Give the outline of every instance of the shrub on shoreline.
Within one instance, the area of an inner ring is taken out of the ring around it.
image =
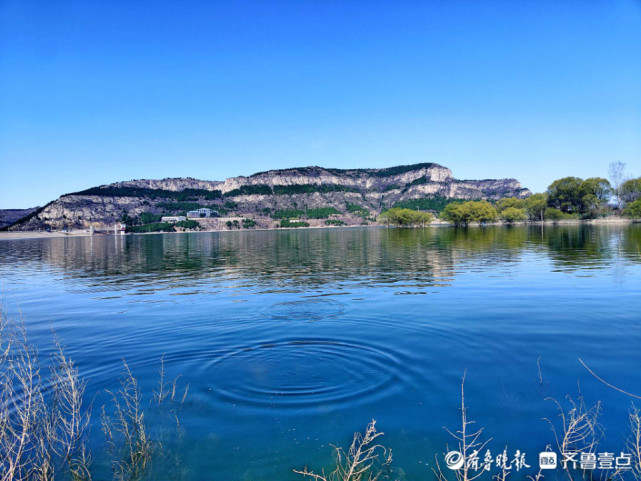
[[[500,218],[506,222],[511,224],[512,223],[527,220],[527,215],[525,209],[518,208],[512,207],[508,207],[500,213]]]
[[[282,228],[294,228],[305,227],[309,227],[310,223],[303,221],[293,221],[287,218],[285,218],[281,221],[280,226]]]
[[[558,209],[549,207],[544,210],[544,216],[545,220],[553,220],[551,221],[563,220],[576,219],[576,216],[568,213],[565,213]]]
[[[345,222],[341,221],[343,220],[335,219],[327,219],[329,220],[325,220],[325,225],[340,226],[346,225],[345,224]]]
[[[625,208],[624,213],[627,216],[634,219],[641,219],[641,199],[639,199],[631,203]]]
[[[174,232],[174,224],[166,222],[157,222],[155,223],[139,225],[133,225],[127,226],[126,230],[127,232],[136,233],[161,232]]]
[[[401,227],[424,226],[429,224],[434,220],[434,216],[429,213],[407,209],[392,208],[385,212],[379,216],[379,221],[388,224],[393,224]]]
[[[442,215],[443,219],[447,220],[457,225],[462,225],[466,226],[472,223],[477,223],[482,224],[498,220],[498,214],[496,209],[487,201],[470,201],[460,204],[448,204],[444,210]]]

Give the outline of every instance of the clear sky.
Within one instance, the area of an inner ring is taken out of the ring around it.
[[[380,167],[421,162],[437,162],[451,168],[457,179],[515,177],[534,191],[542,191],[553,179],[565,176],[606,176],[608,162],[625,161],[631,174],[641,175],[641,0],[377,1],[272,1],[268,2],[178,1],[62,1],[0,0],[0,209],[41,205],[65,193],[120,180],[185,176],[214,180],[268,169],[312,165],[335,167]]]

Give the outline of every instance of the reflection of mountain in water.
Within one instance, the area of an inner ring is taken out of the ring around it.
[[[194,280],[235,281],[256,285],[322,285],[328,283],[344,282],[382,285],[403,283],[417,287],[448,284],[456,275],[457,265],[472,263],[476,266],[510,264],[525,252],[543,254],[560,269],[603,268],[616,258],[630,262],[640,261],[641,226],[570,225],[566,226],[528,226],[457,229],[453,228],[419,229],[336,229],[293,231],[264,231],[233,233],[203,233],[183,235],[107,236],[5,242],[0,252],[3,265],[37,266],[43,261],[63,275],[101,284],[109,283],[112,289],[132,282],[153,284],[153,288],[160,288],[166,282],[173,287],[193,284]]]

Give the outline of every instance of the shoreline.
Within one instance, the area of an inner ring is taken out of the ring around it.
[[[595,225],[624,225],[638,222],[633,219],[619,217],[615,218],[592,219],[586,220],[575,219],[534,221],[521,221],[510,224],[503,222],[497,222],[485,224],[485,226],[504,226],[506,227],[520,225],[578,225],[582,224]],[[316,229],[324,229],[381,228],[385,228],[385,224],[371,224],[365,225],[323,226],[272,228],[238,229],[213,229],[194,231],[168,232],[154,232],[125,234],[130,235],[176,234],[193,233],[261,231],[301,230]],[[92,237],[88,230],[72,230],[68,232],[12,231],[0,231],[0,241],[5,240],[19,240],[34,239],[80,237]],[[439,221],[435,221],[425,227],[440,227],[455,226],[449,222]],[[96,232],[94,236],[114,235],[102,232]],[[480,227],[477,225],[473,224],[468,227]]]
[[[53,232],[27,231],[0,231],[0,240],[14,240],[31,239],[54,238],[77,237],[89,237],[91,236],[89,232],[84,230],[76,230],[65,233],[55,231]]]

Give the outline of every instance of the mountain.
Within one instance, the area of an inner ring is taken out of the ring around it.
[[[34,207],[36,208],[18,209],[0,209],[0,228],[6,227],[10,225],[15,223],[33,212],[40,207]]]
[[[65,195],[28,215],[11,226],[9,230],[30,230],[48,228],[110,228],[117,222],[124,218],[131,222],[139,221],[141,214],[147,213],[147,218],[163,215],[179,214],[201,207],[209,207],[228,217],[236,216],[257,219],[259,223],[282,217],[283,210],[289,212],[289,217],[305,216],[310,213],[335,212],[333,217],[350,224],[373,218],[383,210],[395,206],[403,206],[440,211],[447,202],[456,199],[481,199],[494,200],[505,197],[526,197],[532,193],[514,179],[456,180],[449,169],[433,162],[378,169],[343,169],[308,167],[266,171],[252,175],[229,178],[224,181],[208,181],[189,178],[172,178],[157,180],[133,180],[95,187],[83,191]]]

